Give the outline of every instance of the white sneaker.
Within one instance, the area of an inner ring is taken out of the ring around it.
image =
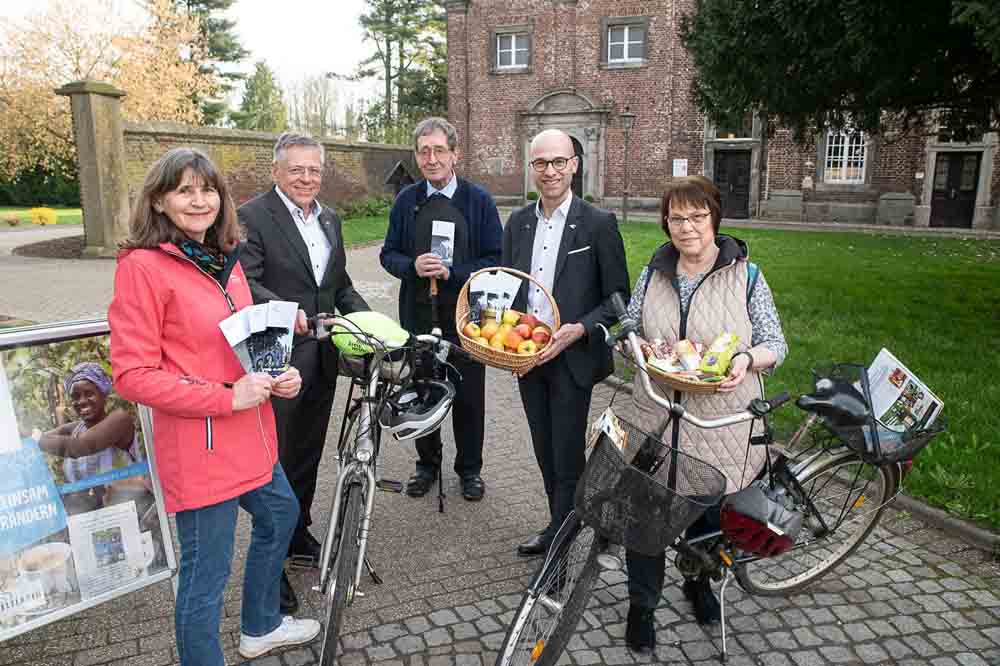
[[[300,620],[290,616],[284,616],[281,625],[271,632],[263,636],[253,637],[241,633],[238,651],[245,658],[255,658],[279,647],[297,645],[310,642],[320,633],[321,625],[317,620],[305,619]]]

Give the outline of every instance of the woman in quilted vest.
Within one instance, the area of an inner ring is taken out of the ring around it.
[[[719,232],[721,217],[721,195],[713,183],[700,175],[673,180],[661,201],[661,225],[669,241],[657,249],[636,283],[629,308],[630,317],[640,322],[644,339],[660,339],[670,345],[684,339],[708,344],[723,331],[739,335],[740,347],[717,394],[698,395],[675,392],[669,397],[703,419],[735,413],[746,408],[752,398],[762,396],[761,372],[779,365],[788,351],[770,289],[760,271],[750,263],[747,243]],[[736,492],[755,478],[765,463],[762,447],[747,447],[754,425],[747,423],[716,430],[702,430],[675,420],[663,434],[663,441],[718,467],[727,476],[727,493]],[[629,551],[628,560],[630,603],[625,640],[634,651],[649,652],[656,646],[653,616],[664,585],[665,555],[650,557]],[[719,620],[719,606],[707,578],[684,581],[683,594],[693,605],[698,623],[708,624]],[[640,427],[650,433],[661,428],[666,415],[638,386],[633,393]],[[689,538],[718,529],[719,507],[712,508],[686,532]]]

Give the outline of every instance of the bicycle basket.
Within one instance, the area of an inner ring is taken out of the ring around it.
[[[610,541],[643,554],[654,556],[662,552],[709,508],[719,502],[725,492],[726,479],[721,471],[709,464],[653,439],[637,427],[620,418],[620,425],[627,434],[624,455],[606,435],[601,434],[577,486],[575,500],[576,510],[581,519]],[[631,456],[649,441],[655,442],[656,458],[662,461],[652,474],[626,462],[625,455]]]
[[[937,435],[945,430],[945,420],[939,417],[931,426],[924,425],[922,421],[914,422],[900,431],[877,420],[873,411],[865,424],[858,426],[844,426],[835,424],[826,419],[820,419],[824,426],[849,448],[859,454],[864,461],[877,466],[897,463],[911,459]],[[813,371],[817,379],[824,377],[849,382],[861,391],[870,410],[872,403],[867,370],[864,366],[853,364],[837,364],[821,372]],[[905,419],[901,424],[907,426]]]

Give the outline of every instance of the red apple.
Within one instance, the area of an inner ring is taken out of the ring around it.
[[[536,327],[540,325],[541,322],[532,314],[525,314],[520,317],[519,323],[527,325],[532,330]]]
[[[503,340],[504,345],[509,348],[516,350],[523,340],[524,340],[516,331],[512,330],[507,333]]]
[[[531,338],[532,331],[532,327],[529,326],[523,323],[519,323],[514,329],[522,338],[527,339]]]
[[[531,334],[531,339],[537,343],[539,347],[546,345],[549,341],[551,337],[551,333],[547,327],[541,325],[534,328]]]

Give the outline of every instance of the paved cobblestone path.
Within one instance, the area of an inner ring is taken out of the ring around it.
[[[488,372],[488,421],[484,472],[488,493],[481,503],[464,502],[451,466],[454,451],[450,425],[446,427],[445,513],[439,513],[434,491],[419,500],[385,492],[378,495],[368,554],[385,582],[376,587],[367,576],[362,580],[363,597],[345,612],[342,665],[473,666],[493,664],[506,627],[539,560],[518,558],[515,545],[543,526],[545,501],[514,379],[507,373]],[[896,511],[890,511],[863,547],[834,573],[803,594],[781,599],[751,598],[733,584],[729,592],[731,666],[815,666],[835,664],[894,666],[993,666],[1000,663],[1000,571],[994,558]],[[0,665],[85,666],[102,664],[152,666],[175,664],[172,592],[164,583],[1,644]],[[627,650],[624,639],[627,593],[622,573],[605,574],[561,664],[671,664],[700,666],[717,663],[722,634],[717,626],[705,629],[695,624],[671,565],[664,597],[656,616],[659,645],[655,654],[641,658]],[[0,313],[45,321],[99,313],[106,307],[113,262],[49,262],[0,255],[0,279],[5,279]],[[395,315],[396,284],[381,271],[375,246],[350,252],[350,272],[373,307]],[[238,555],[227,591],[222,633],[229,663],[238,663],[241,560]],[[413,472],[413,444],[386,442],[382,458],[383,477],[404,480]],[[316,644],[281,651],[249,663],[261,666],[304,666],[317,661],[320,648]],[[324,461],[316,503],[317,535],[321,537],[330,511],[335,464],[330,456]],[[318,582],[314,572],[295,571],[291,577],[304,605],[300,616],[321,617],[321,600],[310,588]],[[244,516],[239,523],[236,553],[246,553],[250,525]],[[335,438],[346,390],[342,381],[330,433]],[[604,408],[612,393],[603,385],[595,398],[595,411]],[[12,283],[33,295],[23,300],[9,290]],[[46,292],[71,286],[72,299]]]

